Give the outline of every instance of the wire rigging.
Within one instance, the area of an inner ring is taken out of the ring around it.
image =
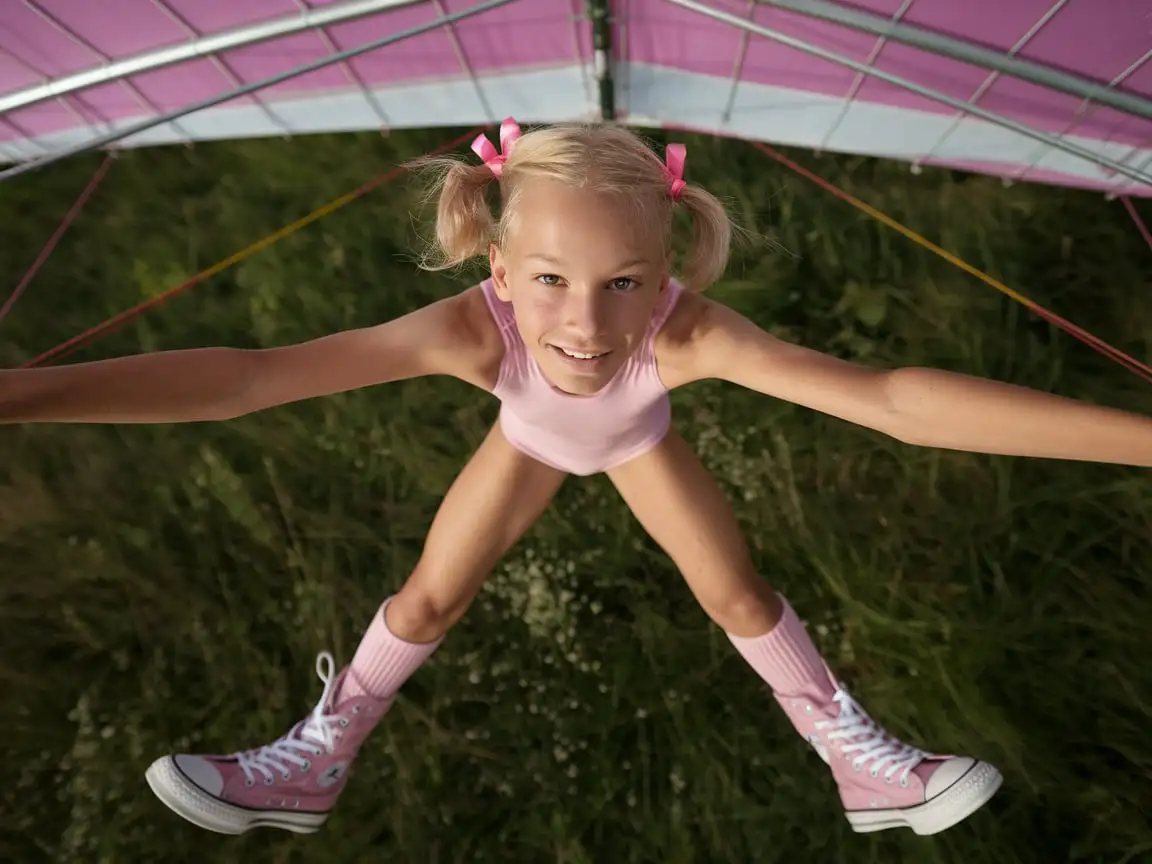
[[[1023,305],[1039,317],[1073,336],[1147,381],[1152,382],[1152,368],[1044,307],[877,209],[802,166],[763,142],[751,141],[753,146],[771,158],[909,239]],[[65,358],[176,296],[355,200],[404,173],[405,168],[395,168],[255,242],[158,295],[108,319],[54,347],[25,363],[22,368],[29,368]],[[107,169],[107,159],[40,256],[45,259],[92,192]],[[482,125],[432,151],[430,155],[451,150],[490,127]],[[1152,236],[1129,200],[1125,198],[1124,203],[1144,237],[1152,244]],[[0,313],[1,318],[32,279],[27,273]],[[30,273],[34,274],[44,261],[38,259]]]
[[[397,167],[374,178],[358,188],[339,197],[295,221],[264,237],[163,292],[102,322],[46,351],[23,364],[21,368],[31,368],[62,359],[92,344],[105,335],[138,318],[148,311],[183,293],[245,259],[327,215],[360,198],[404,173],[406,168]],[[489,127],[480,126],[431,151],[428,155],[436,155],[454,149],[462,143],[471,139]]]
[[[23,294],[56,248],[63,236],[79,216],[85,205],[95,192],[111,166],[114,156],[112,152],[107,153],[91,178],[35,260],[19,281],[11,294],[0,308],[0,321],[3,320]]]
[[[752,146],[824,189],[942,258],[1025,306],[1038,316],[1075,337],[1147,381],[1152,382],[1152,368],[1042,306],[899,222],[827,180],[810,171],[768,145],[753,141]]]

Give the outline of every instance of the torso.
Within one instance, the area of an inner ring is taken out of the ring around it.
[[[557,391],[545,377],[518,334],[511,305],[499,299],[487,279],[478,289],[503,349],[499,363],[484,374],[486,388],[501,400],[500,424],[509,443],[544,463],[573,474],[587,475],[606,471],[645,452],[663,438],[670,424],[669,390],[684,382],[685,375],[678,360],[683,354],[681,334],[686,332],[683,312],[690,314],[698,299],[674,282],[658,307],[646,337],[608,385],[593,396],[574,396]],[[486,335],[483,342],[494,345],[496,339]]]

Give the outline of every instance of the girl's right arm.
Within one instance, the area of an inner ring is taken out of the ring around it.
[[[281,404],[414,377],[439,374],[453,376],[489,390],[493,387],[503,349],[501,340],[478,289],[471,289],[378,326],[347,331],[295,345],[257,350],[216,347],[150,353],[68,366],[0,371],[0,423],[168,423],[230,419]]]

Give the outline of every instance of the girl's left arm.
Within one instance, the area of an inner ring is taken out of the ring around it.
[[[985,453],[1099,462],[1152,467],[1152,417],[1078,401],[996,381],[929,368],[872,369],[778,340],[732,309],[702,298],[694,298],[677,335],[669,337],[670,374],[676,385],[707,378],[723,379],[762,393],[811,408],[878,431],[908,444]]]

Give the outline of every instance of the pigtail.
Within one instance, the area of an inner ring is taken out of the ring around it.
[[[690,218],[692,239],[679,276],[693,291],[704,291],[722,276],[729,259],[735,228],[722,201],[702,187],[684,183],[683,175],[686,148],[681,144],[668,144],[663,163],[638,135],[614,124],[562,124],[522,136],[518,125],[510,118],[501,123],[499,149],[483,135],[472,143],[480,163],[466,162],[454,156],[423,157],[405,165],[429,174],[426,202],[437,200],[435,238],[421,257],[420,266],[428,270],[450,269],[486,254],[490,243],[502,240],[516,203],[518,186],[525,178],[540,177],[619,196],[638,207],[636,215],[664,233],[665,241],[671,243],[669,214],[679,209]],[[500,177],[499,224],[494,216],[492,182]]]
[[[495,225],[488,196],[494,175],[486,165],[469,164],[454,157],[426,157],[407,163],[405,167],[426,171],[430,176],[425,200],[437,199],[435,237],[421,257],[420,266],[427,270],[443,270],[456,267],[486,253],[495,233]]]
[[[694,291],[704,291],[719,279],[726,268],[731,250],[733,227],[729,214],[723,204],[717,197],[700,186],[688,184],[680,191],[678,203],[690,217],[692,229],[692,238],[689,255],[683,269],[684,282]]]

